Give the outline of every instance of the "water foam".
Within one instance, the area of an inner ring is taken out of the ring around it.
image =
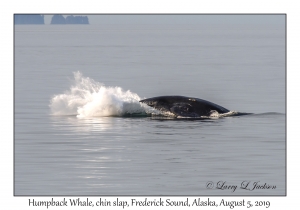
[[[53,96],[50,102],[50,107],[52,115],[76,115],[77,117],[118,116],[123,116],[129,114],[145,113],[149,112],[145,106],[138,102],[141,100],[139,96],[129,90],[125,91],[120,87],[108,87],[88,77],[83,77],[80,72],[74,72],[74,84],[69,90],[64,93]]]

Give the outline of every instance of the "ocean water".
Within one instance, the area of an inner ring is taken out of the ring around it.
[[[70,25],[14,26],[14,69],[14,195],[21,195],[175,195],[286,195],[286,136],[285,25],[265,25],[259,24],[193,25],[162,25],[158,24],[134,25]],[[233,111],[253,113],[252,115],[214,118],[205,120],[177,119],[150,115],[156,111],[138,102],[142,99],[164,95],[179,95],[200,98],[213,102]]]

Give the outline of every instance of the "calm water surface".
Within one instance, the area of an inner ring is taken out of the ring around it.
[[[42,26],[15,26],[15,180],[15,195],[285,195],[285,153],[285,30],[284,25],[112,25],[63,26],[46,25]],[[93,116],[78,118],[76,113],[69,115],[53,115],[50,108],[51,100],[55,95],[64,94],[73,84],[73,72],[81,72],[84,78],[88,77],[107,86],[120,87],[125,91],[129,90],[142,98],[164,95],[180,95],[196,97],[211,101],[231,110],[255,113],[252,115],[205,120],[176,120],[151,117],[105,117]],[[251,190],[239,189],[244,180],[249,182],[248,188],[252,189],[255,181],[260,185],[276,186],[276,189],[257,189]],[[239,186],[234,192],[230,189],[219,190],[215,187]],[[208,189],[213,181],[213,189]]]

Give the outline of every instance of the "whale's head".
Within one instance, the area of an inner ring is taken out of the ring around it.
[[[166,112],[170,112],[176,116],[191,117],[208,116],[215,115],[218,113],[225,113],[229,112],[229,110],[225,108],[211,102],[202,99],[190,97],[180,96],[158,96],[160,97],[155,97],[141,100],[140,102],[143,103],[160,111]],[[212,112],[210,111],[215,110]]]

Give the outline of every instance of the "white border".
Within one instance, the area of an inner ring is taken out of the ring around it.
[[[16,13],[286,13],[287,15],[287,78],[288,97],[287,112],[288,123],[287,156],[288,161],[287,170],[287,197],[225,197],[226,200],[240,200],[244,198],[248,200],[267,200],[271,201],[271,207],[268,209],[287,209],[290,207],[298,206],[298,166],[298,157],[297,159],[299,140],[296,135],[297,123],[296,118],[299,105],[297,98],[299,97],[298,81],[299,61],[299,33],[299,12],[296,1],[263,1],[253,0],[242,1],[238,0],[228,1],[221,0],[205,1],[198,0],[186,1],[169,0],[165,1],[159,0],[146,1],[136,0],[129,0],[125,1],[119,0],[92,1],[88,0],[84,1],[45,1],[29,0],[25,1],[18,0],[2,2],[1,8],[1,19],[0,23],[2,27],[1,34],[1,68],[4,73],[1,79],[1,106],[3,115],[1,119],[2,142],[1,149],[1,205],[1,209],[30,209],[27,197],[14,197],[13,194],[13,14]],[[214,200],[221,200],[221,197],[210,197]],[[173,197],[173,199],[183,200],[185,198]],[[47,209],[45,208],[35,207],[35,209]],[[52,197],[42,197],[46,200]],[[42,196],[35,199],[41,200]],[[241,209],[237,207],[234,209]],[[69,209],[69,207],[63,209]]]

